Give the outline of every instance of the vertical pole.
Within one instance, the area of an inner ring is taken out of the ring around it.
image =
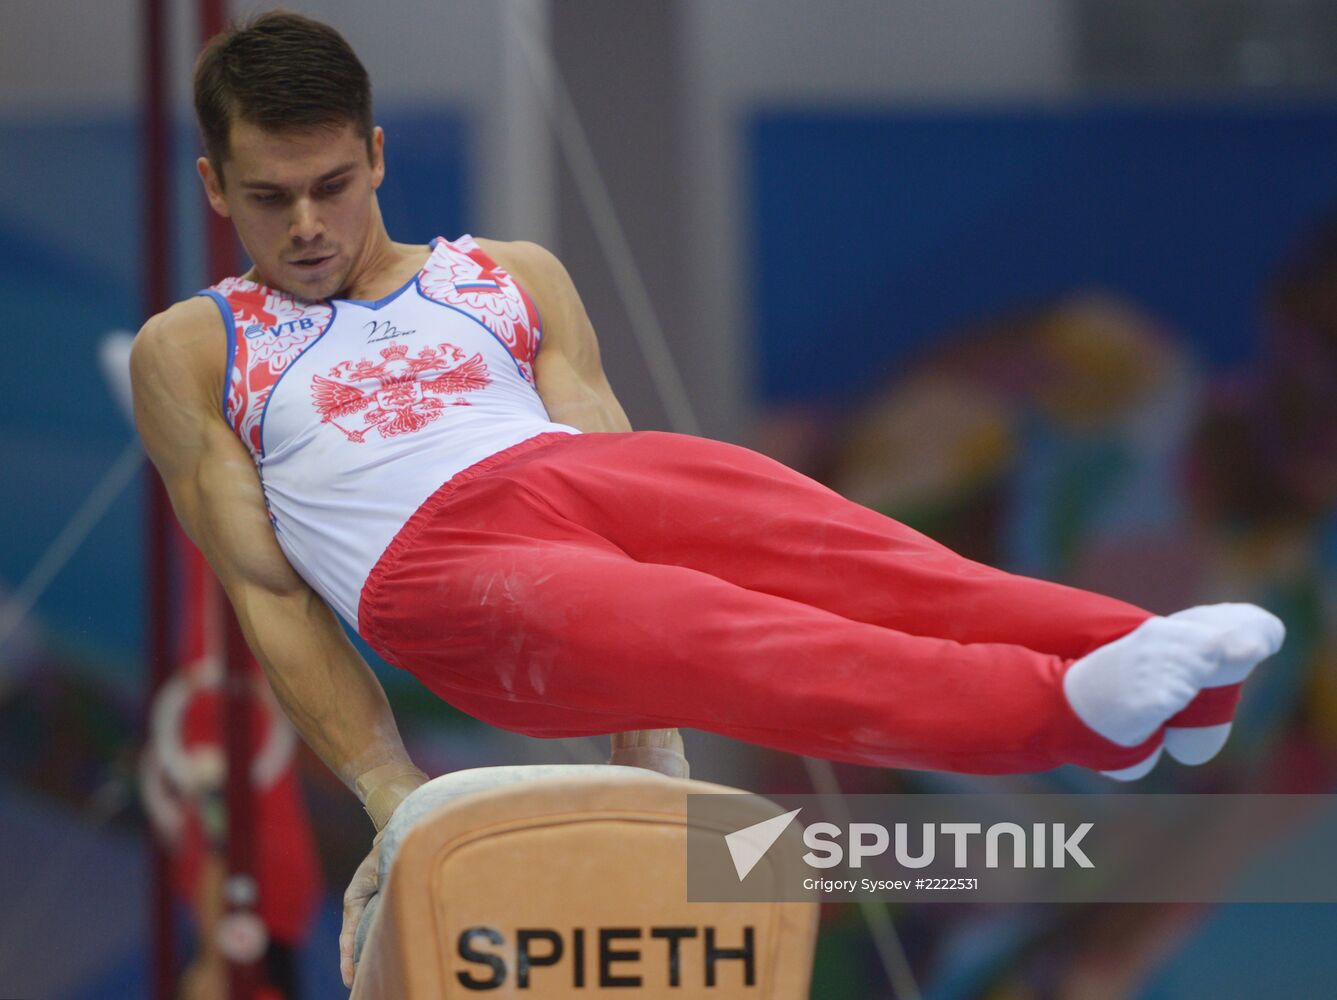
[[[264,936],[256,911],[258,889],[255,877],[255,810],[251,776],[252,754],[251,734],[253,695],[246,642],[233,611],[222,596],[221,588],[215,588],[222,606],[225,665],[224,714],[227,767],[227,871],[223,891],[226,914],[222,925],[229,940],[222,949],[229,959],[229,1000],[253,1000],[259,988]],[[206,266],[210,283],[238,272],[237,246],[229,221],[206,209]],[[225,27],[227,0],[200,0],[201,42],[206,42]]]
[[[254,798],[252,782],[252,734],[254,694],[245,639],[235,614],[221,594],[221,588],[215,588],[223,606],[226,667],[224,686],[224,720],[226,728],[228,838],[227,843],[227,873],[223,888],[226,924],[238,933],[232,934],[232,947],[225,948],[230,968],[230,1000],[254,1000],[261,980],[261,961],[268,937],[257,913],[258,885],[255,875],[255,845]]]
[[[532,240],[561,253],[557,242],[556,161],[552,131],[547,124],[541,87],[546,86],[537,81],[523,43],[525,37],[540,39],[550,47],[551,0],[510,0],[496,7],[501,39],[498,56],[500,102],[488,127],[488,162],[495,166],[485,172],[483,192],[487,231],[505,234],[504,238]]]
[[[212,283],[238,272],[238,257],[236,241],[229,221],[206,208],[206,256],[207,280]],[[199,17],[202,43],[206,42],[225,28],[227,0],[200,0]]]
[[[168,138],[166,26],[165,0],[144,0],[142,11],[145,44],[142,83],[142,176],[144,212],[142,258],[144,262],[143,308],[146,316],[160,312],[170,304],[171,289],[168,208],[171,201]],[[171,670],[169,505],[163,483],[152,465],[145,464],[145,526],[146,542],[145,633],[148,680],[144,715],[145,737],[152,704]],[[174,995],[175,947],[168,852],[149,824],[150,877],[151,996],[156,1000],[169,1000]]]

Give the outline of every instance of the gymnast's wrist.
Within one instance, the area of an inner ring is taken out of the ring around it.
[[[378,834],[383,831],[390,818],[401,802],[413,791],[429,780],[426,774],[409,762],[401,761],[381,765],[364,772],[354,780],[355,790]]]
[[[677,728],[633,731],[613,734],[611,739],[612,749],[609,763],[642,768],[674,777],[689,778],[690,770],[684,751],[682,740]]]

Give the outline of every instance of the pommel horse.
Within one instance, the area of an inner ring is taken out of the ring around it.
[[[380,893],[370,901],[357,931],[353,1000],[451,1000],[482,995],[498,998],[672,997],[681,1000],[756,998],[760,1000],[807,1000],[818,916],[815,902],[687,902],[687,836],[702,823],[687,814],[687,793],[724,793],[737,789],[615,765],[541,765],[479,768],[444,775],[419,788],[399,806],[385,831],[380,860]]]

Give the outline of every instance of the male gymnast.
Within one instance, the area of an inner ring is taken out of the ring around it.
[[[1037,771],[1072,762],[1129,779],[1148,772],[1164,750],[1185,763],[1202,763],[1223,745],[1244,677],[1283,642],[1283,624],[1253,605],[1212,605],[1162,617],[1100,595],[1013,575],[970,561],[756,453],[724,443],[671,433],[633,432],[604,375],[592,326],[562,264],[537,245],[462,237],[421,246],[392,242],[376,203],[386,166],[365,69],[336,30],[301,16],[277,11],[232,28],[209,41],[195,67],[195,103],[206,150],[198,169],[213,210],[231,219],[254,266],[148,320],[135,342],[132,365],[137,425],[183,525],[215,569],[286,713],[314,750],[361,798],[379,832],[400,800],[427,778],[409,760],[379,682],[340,629],[335,611],[390,663],[410,671],[446,701],[491,724],[541,737],[614,733],[615,759],[685,772],[675,727],[689,726],[788,751],[869,765],[991,773]],[[346,895],[341,964],[352,982],[351,934],[376,881],[374,848]]]

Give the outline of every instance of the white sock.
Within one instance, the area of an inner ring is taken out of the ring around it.
[[[1191,622],[1215,631],[1221,638],[1222,661],[1217,671],[1204,687],[1212,687],[1243,682],[1258,663],[1279,651],[1286,635],[1285,625],[1275,615],[1255,605],[1240,603],[1227,603],[1193,607],[1167,616],[1169,620]]]
[[[1217,725],[1197,727],[1183,727],[1167,726],[1164,733],[1164,747],[1176,761],[1187,765],[1199,765],[1207,762],[1217,755],[1228,740],[1232,727],[1231,721]]]
[[[1134,746],[1146,740],[1169,719],[1189,704],[1202,688],[1236,683],[1244,679],[1256,664],[1279,649],[1285,633],[1282,623],[1263,609],[1242,603],[1194,607],[1169,616],[1150,619],[1127,636],[1111,642],[1075,662],[1064,676],[1064,691],[1072,709],[1090,728],[1121,746]],[[1167,729],[1165,748],[1184,763],[1200,763],[1216,753],[1230,733],[1228,724],[1221,726]],[[1134,766],[1105,774],[1129,781],[1148,773],[1160,757],[1160,746],[1147,759]]]
[[[1120,746],[1133,747],[1147,740],[1169,718],[1185,707],[1217,668],[1220,657],[1218,633],[1193,622],[1155,616],[1127,635],[1095,650],[1071,665],[1063,679],[1064,692],[1075,713],[1093,730]]]
[[[1224,638],[1222,662],[1216,674],[1204,687],[1212,687],[1243,682],[1259,662],[1279,651],[1285,637],[1285,625],[1275,616],[1261,608],[1248,604],[1218,604],[1187,609],[1168,617],[1192,621],[1220,631]],[[1228,740],[1233,724],[1226,722],[1217,725],[1196,727],[1167,726],[1164,735],[1165,750],[1176,760],[1187,765],[1199,765],[1215,757]]]

